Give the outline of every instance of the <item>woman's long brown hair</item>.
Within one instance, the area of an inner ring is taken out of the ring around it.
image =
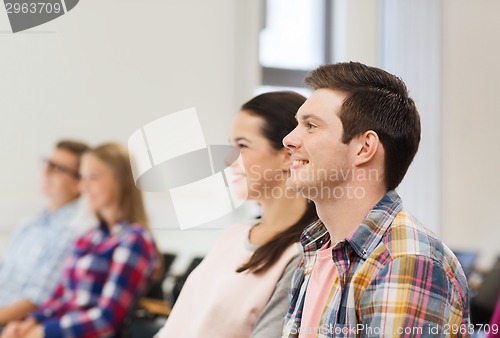
[[[294,243],[298,242],[305,227],[317,220],[316,209],[314,203],[308,201],[306,211],[298,221],[290,227],[275,236],[268,242],[257,249],[252,256],[249,261],[236,270],[239,272],[250,271],[253,273],[258,274],[263,273],[273,266],[276,263],[287,248]]]

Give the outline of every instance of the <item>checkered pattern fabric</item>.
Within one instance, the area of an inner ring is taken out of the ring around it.
[[[316,328],[302,328],[300,324],[310,273],[314,265],[316,250],[329,240],[329,234],[320,220],[307,228],[300,239],[304,249],[304,258],[294,276],[290,304],[282,337],[298,337],[301,330],[309,332],[313,329],[317,337],[460,337],[467,336],[470,326],[467,282],[462,269],[453,253],[433,234],[424,228],[408,213],[403,209],[401,199],[395,191],[389,191],[351,235],[333,246],[332,259],[338,271],[338,275],[331,290],[320,322]]]
[[[149,277],[155,266],[156,262],[155,246],[151,238],[141,226],[131,225],[122,222],[114,226],[110,232],[105,224],[101,224],[98,228],[92,230],[78,240],[70,256],[66,262],[63,281],[58,287],[52,298],[44,304],[32,315],[44,326],[45,338],[68,337],[92,338],[103,337],[110,337],[116,334],[130,307],[145,288]]]

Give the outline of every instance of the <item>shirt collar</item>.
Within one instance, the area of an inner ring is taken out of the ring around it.
[[[356,253],[359,256],[365,259],[373,252],[380,242],[384,234],[395,217],[402,209],[402,200],[395,190],[391,190],[385,194],[382,198],[369,213],[362,222],[346,239],[339,242],[335,246],[348,242]],[[323,246],[330,238],[330,236],[320,219],[307,227],[302,234],[300,240],[305,252],[315,251]]]
[[[65,219],[66,218],[73,213],[74,213],[78,206],[78,203],[79,199],[70,202],[62,206],[51,212],[50,212],[46,209],[43,213],[43,218],[48,222],[56,221]]]
[[[110,230],[107,224],[104,220],[100,220],[98,228],[107,236],[111,235],[112,236],[117,234],[121,232],[128,224],[125,220],[121,220],[119,221],[115,224],[113,226]]]
[[[385,194],[382,198],[369,213],[362,222],[355,230],[352,234],[347,237],[346,240],[351,246],[357,254],[359,256],[365,259],[372,253],[379,244],[391,223],[396,216],[402,209],[402,200],[395,190],[391,190]]]
[[[321,220],[317,220],[305,228],[301,236],[300,241],[304,249],[304,252],[315,251],[323,246],[323,244],[331,238],[326,228]]]

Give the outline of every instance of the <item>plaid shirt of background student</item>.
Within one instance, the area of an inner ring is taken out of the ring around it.
[[[149,278],[156,264],[156,254],[154,242],[144,228],[122,222],[115,224],[110,232],[106,225],[101,223],[99,227],[90,231],[78,240],[71,255],[66,262],[63,280],[50,300],[39,308],[32,316],[44,326],[45,338],[68,337],[94,338],[101,337],[109,337],[115,335],[132,305],[145,288]]]

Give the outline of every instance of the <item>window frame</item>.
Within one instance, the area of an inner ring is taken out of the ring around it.
[[[304,79],[312,69],[296,69],[288,68],[268,67],[263,65],[259,62],[261,73],[261,86],[292,87],[305,87]],[[331,63],[333,56],[333,5],[332,0],[316,0],[322,2],[323,12],[324,10],[323,27],[323,40],[322,38],[324,49],[322,63]],[[262,13],[261,30],[265,29],[265,24],[267,16],[266,7],[267,9],[267,0],[262,0]]]

